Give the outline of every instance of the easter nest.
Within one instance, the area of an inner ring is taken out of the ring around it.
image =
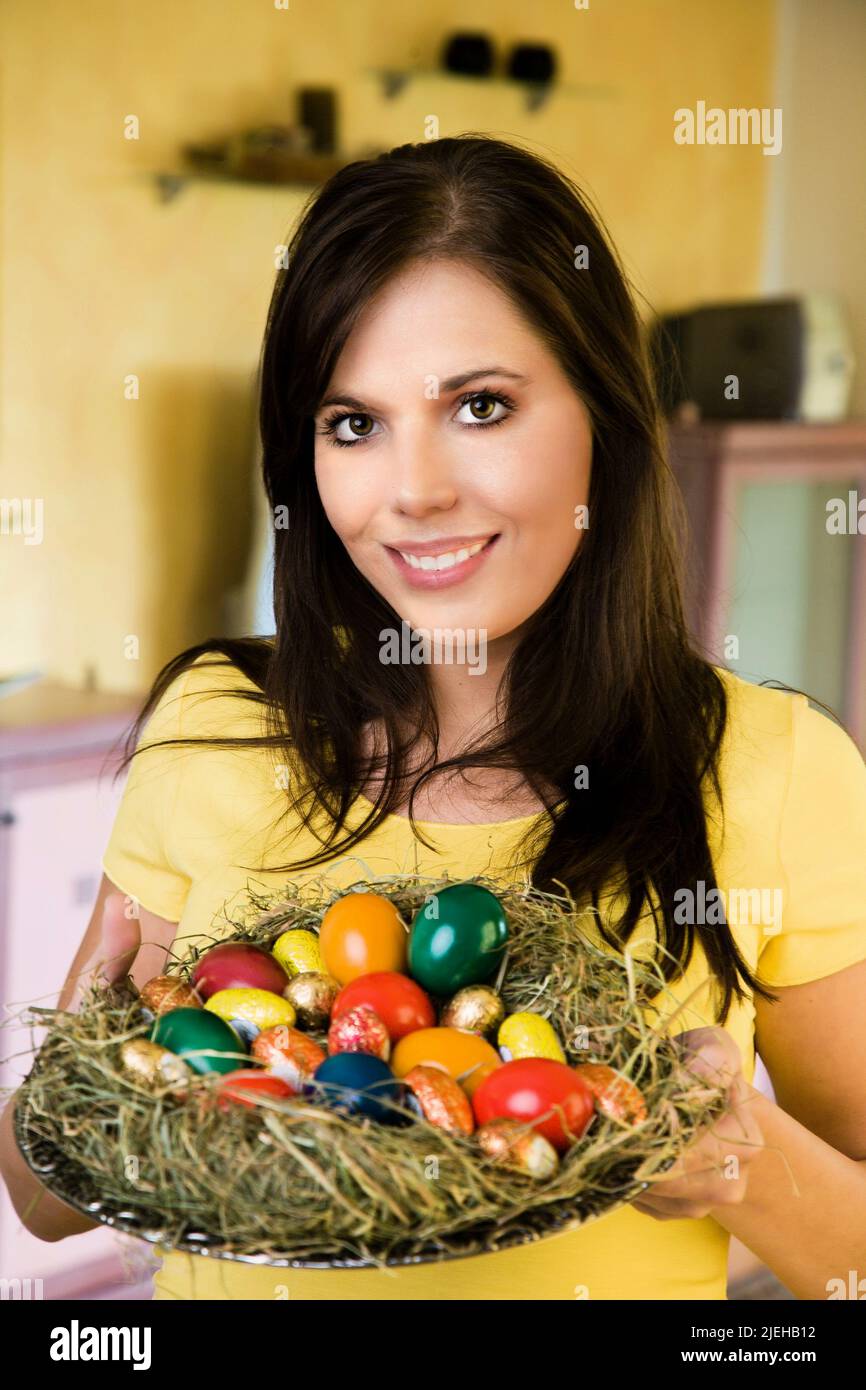
[[[665,1019],[647,1005],[667,990],[659,964],[598,947],[586,932],[587,916],[568,896],[503,885],[478,875],[470,880],[495,893],[507,916],[509,943],[496,986],[508,1013],[531,1011],[553,1023],[569,1067],[591,1062],[607,1065],[639,1089],[646,1111],[638,1123],[597,1109],[583,1135],[567,1149],[551,1176],[536,1177],[481,1150],[474,1136],[450,1132],[416,1114],[394,1125],[321,1104],[315,1095],[261,1096],[254,1106],[204,1107],[195,1100],[215,1084],[214,1075],[197,1075],[184,1095],[144,1085],[120,1065],[123,1042],[150,1037],[152,1025],[131,983],[89,990],[77,1013],[29,1006],[24,1021],[48,1029],[19,1092],[14,1120],[19,1147],[42,1184],[86,1216],[168,1249],[251,1263],[308,1268],[402,1265],[489,1253],[578,1227],[628,1204],[664,1173],[725,1104],[724,1092],[688,1070],[674,1042],[676,1011]],[[271,896],[251,891],[209,944],[231,940],[269,948],[288,928],[318,929],[325,909],[344,891],[309,879]],[[408,924],[433,893],[455,882],[412,875],[367,879],[354,887],[390,898]],[[167,973],[189,981],[206,944],[167,966]]]

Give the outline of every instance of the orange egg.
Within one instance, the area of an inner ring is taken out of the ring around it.
[[[327,972],[343,985],[360,976],[377,971],[393,971],[406,973],[408,932],[396,907],[389,899],[371,892],[350,892],[341,897],[328,908],[323,917],[319,934],[319,943]]]
[[[389,1063],[395,1075],[401,1078],[417,1065],[439,1067],[460,1083],[470,1098],[475,1090],[490,1073],[503,1065],[501,1058],[493,1046],[479,1035],[448,1027],[438,1027],[418,1030],[407,1035],[396,1044]]]

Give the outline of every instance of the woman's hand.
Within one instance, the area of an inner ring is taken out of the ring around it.
[[[111,892],[105,897],[102,909],[99,944],[76,979],[67,1008],[71,1012],[76,1012],[89,988],[95,983],[105,987],[124,979],[129,973],[141,947],[141,929],[138,917],[127,915],[127,899],[121,892]]]
[[[742,1071],[742,1057],[737,1044],[725,1030],[715,1027],[705,1027],[685,1032],[673,1041],[686,1055],[686,1067],[715,1086],[726,1084],[728,1104],[726,1110],[709,1125],[662,1177],[658,1179],[632,1203],[636,1209],[659,1220],[668,1220],[706,1217],[716,1207],[740,1203],[745,1199],[749,1164],[763,1147],[763,1136],[756,1119],[753,1098],[757,1093],[746,1081]]]

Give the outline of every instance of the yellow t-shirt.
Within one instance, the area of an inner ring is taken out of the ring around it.
[[[792,985],[826,976],[866,957],[866,765],[849,735],[800,696],[753,685],[722,671],[732,704],[720,765],[725,804],[725,834],[713,815],[708,828],[717,882],[743,956],[770,986]],[[318,844],[305,828],[286,819],[286,781],[271,749],[185,748],[146,751],[134,759],[102,865],[111,881],[145,908],[179,924],[175,947],[179,955],[196,942],[226,934],[212,924],[224,905],[243,901],[248,884],[271,890],[290,879],[326,876],[338,888],[378,875],[411,872],[460,878],[486,873],[506,883],[525,881],[526,870],[513,853],[533,817],[476,825],[422,823],[433,852],[414,838],[408,818],[393,814],[349,856],[306,871],[274,871],[269,867],[311,854]],[[727,1232],[712,1218],[659,1222],[628,1205],[579,1230],[490,1255],[390,1270],[299,1270],[252,1266],[167,1251],[155,1281],[156,1299],[421,1299],[425,1300],[726,1299]],[[206,668],[200,659],[168,688],[141,735],[142,744],[166,737],[251,734],[261,729],[261,708],[229,694],[230,687],[251,685],[232,664]],[[686,974],[658,1004],[662,1015],[697,991],[674,1025],[674,1032],[714,1023],[705,958],[699,944]],[[754,1010],[751,1000],[732,1007],[726,1026],[741,1048],[747,1079],[754,1073]],[[370,809],[362,796],[350,810],[351,825]],[[650,939],[650,924],[644,921],[635,935]]]

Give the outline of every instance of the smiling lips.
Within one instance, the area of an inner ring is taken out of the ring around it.
[[[481,565],[498,538],[498,534],[491,537],[453,537],[424,543],[406,542],[401,545],[385,546],[402,576],[412,587],[427,588],[438,588],[460,582],[474,573]]]

